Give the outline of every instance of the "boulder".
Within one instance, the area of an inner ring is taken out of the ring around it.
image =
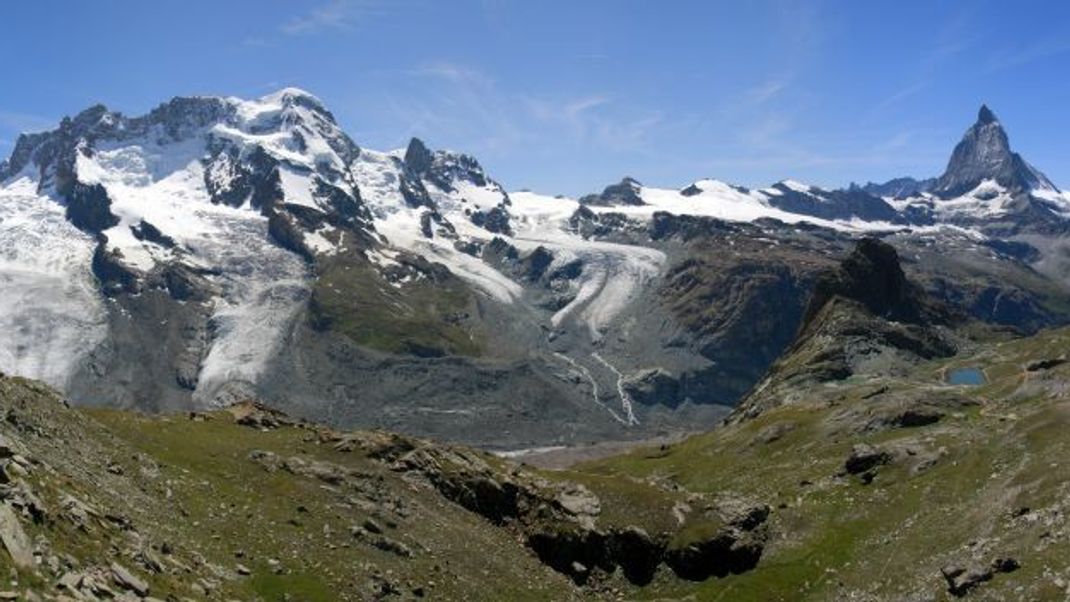
[[[132,572],[116,562],[112,562],[110,566],[111,577],[114,583],[123,589],[133,592],[139,596],[144,597],[148,595],[149,591],[149,584],[132,573]]]
[[[843,465],[848,474],[863,474],[881,465],[889,463],[892,458],[891,454],[885,450],[871,445],[862,443],[854,445],[850,454]]]
[[[1009,557],[999,557],[987,564],[974,561],[949,565],[940,570],[948,585],[948,592],[957,597],[961,597],[982,584],[990,580],[998,573],[1010,573],[1021,567],[1016,559]]]
[[[0,539],[10,555],[13,563],[17,568],[28,569],[34,567],[34,560],[32,542],[23,529],[12,507],[4,502],[0,507]]]
[[[646,405],[660,404],[670,407],[676,407],[680,402],[680,381],[667,371],[661,368],[653,368],[639,371],[628,375],[621,384],[630,397],[636,402]]]

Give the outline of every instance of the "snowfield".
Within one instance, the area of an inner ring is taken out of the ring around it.
[[[185,140],[172,141],[156,130],[145,137],[116,143],[101,143],[91,157],[80,154],[75,167],[82,182],[104,185],[120,223],[104,231],[110,249],[118,249],[127,265],[147,273],[162,262],[175,260],[220,274],[208,277],[219,287],[220,295],[213,300],[211,345],[202,366],[194,397],[208,404],[219,386],[228,381],[255,382],[278,349],[283,332],[307,299],[310,288],[308,269],[300,258],[272,243],[267,233],[267,219],[249,206],[237,208],[211,202],[201,161],[207,142],[206,132],[195,133]],[[63,219],[63,206],[53,199],[43,198],[39,201],[85,244],[85,259],[75,266],[90,298],[99,298],[89,268],[94,242]],[[287,202],[314,205],[308,177],[287,168],[280,170]],[[174,250],[135,237],[131,228],[149,222],[176,243]],[[28,294],[25,284],[11,283],[4,300]],[[334,248],[322,235],[313,235],[308,242],[319,249]],[[95,343],[88,337],[85,345],[69,346],[76,355],[89,350]],[[73,359],[53,369],[58,375],[69,372]],[[64,307],[72,317],[81,314],[72,305]],[[7,246],[10,236],[0,233],[0,242]],[[45,342],[45,350],[56,346]]]

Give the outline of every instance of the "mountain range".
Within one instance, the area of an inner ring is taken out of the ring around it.
[[[1070,321],[1065,235],[1070,224],[1070,197],[1011,149],[1007,133],[991,110],[983,106],[940,176],[826,190],[787,179],[760,190],[704,178],[679,189],[648,188],[632,177],[578,199],[505,189],[469,154],[430,149],[416,138],[405,149],[383,152],[363,148],[346,134],[321,100],[295,88],[258,98],[178,97],[137,118],[97,105],[62,121],[56,130],[20,136],[0,174],[0,371],[45,380],[77,403],[156,411],[212,409],[252,398],[300,417],[344,427],[378,427],[503,450],[647,437],[712,426],[759,384],[811,320],[808,300],[863,237],[890,242],[919,291],[951,307],[962,320],[1031,332]]]
[[[406,149],[380,153],[356,145],[315,96],[289,88],[260,99],[178,98],[135,118],[94,106],[45,133],[23,135],[0,171],[0,565],[7,576],[0,600],[950,600],[1063,600],[1070,594],[1067,438],[1070,324],[1067,195],[1011,149],[1006,130],[984,106],[940,176],[826,190],[787,179],[758,191],[704,178],[679,189],[651,188],[630,177],[578,199],[507,190],[469,156],[411,141]]]

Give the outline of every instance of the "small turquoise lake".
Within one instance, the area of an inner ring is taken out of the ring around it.
[[[981,369],[974,367],[957,368],[947,372],[947,382],[952,385],[957,385],[978,386],[986,383],[985,375]]]

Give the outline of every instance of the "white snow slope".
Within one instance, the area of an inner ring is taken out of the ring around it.
[[[104,306],[89,267],[96,242],[66,221],[63,207],[53,199],[38,195],[34,183],[22,175],[0,190],[0,333],[0,371],[40,379],[54,386],[63,388],[82,356],[105,339],[106,331]]]

